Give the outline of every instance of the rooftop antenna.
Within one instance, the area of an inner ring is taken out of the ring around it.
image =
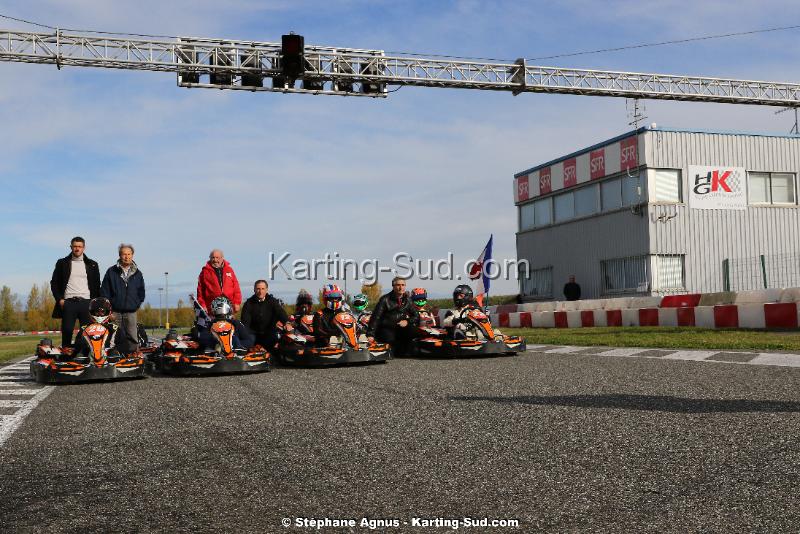
[[[800,130],[798,127],[798,107],[785,107],[775,112],[776,115],[785,112],[790,111],[794,111],[794,124],[792,128],[789,133],[797,135],[800,134]]]
[[[636,98],[630,99],[626,99],[626,108],[628,117],[632,120],[628,124],[638,130],[640,123],[648,117],[644,114],[646,110],[644,104],[640,104],[640,99]]]

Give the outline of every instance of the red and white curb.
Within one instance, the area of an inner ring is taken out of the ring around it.
[[[53,390],[54,386],[40,386],[30,377],[29,368],[32,357],[26,359],[4,367],[0,367],[0,446],[1,448],[11,435],[20,427],[24,420]]]
[[[529,345],[526,352],[562,355],[579,355],[609,357],[630,357],[669,360],[699,361],[714,363],[725,363],[789,367],[800,367],[800,354],[790,353],[767,353],[736,351],[712,350],[690,350],[647,348],[622,348],[587,346],[573,346]]]

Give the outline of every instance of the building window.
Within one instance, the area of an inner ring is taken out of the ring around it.
[[[649,284],[647,264],[647,256],[638,256],[634,257],[622,258],[601,261],[602,290],[604,294],[634,293],[639,292],[647,292],[649,288]]]
[[[574,191],[575,211],[575,217],[581,217],[597,213],[598,209],[598,186],[596,185],[586,186]]]
[[[617,179],[608,180],[601,183],[601,192],[602,210],[607,211],[614,210],[622,207],[621,178],[615,178]]]
[[[685,255],[654,255],[654,261],[653,272],[654,274],[652,286],[653,290],[662,292],[681,291],[685,289]]]
[[[526,278],[522,276],[522,270],[520,274],[521,289],[521,294],[524,296],[539,298],[553,298],[552,285],[553,278],[552,271],[552,267],[530,270],[530,277]]]
[[[765,204],[792,205],[796,203],[795,185],[794,174],[790,173],[772,173],[750,172],[748,175],[749,204]]]
[[[630,177],[624,174],[621,178],[622,182],[622,200],[624,206],[630,206],[638,204],[647,198],[646,193],[646,179],[643,170],[637,178],[636,176]]]
[[[534,209],[534,222],[536,227],[550,225],[552,222],[551,198],[546,198],[544,199],[538,200],[533,203]]]
[[[555,222],[562,222],[574,218],[575,213],[573,193],[571,192],[554,196],[554,218]]]
[[[535,226],[534,207],[534,203],[529,203],[519,207],[520,218],[519,227],[520,231],[531,229]]]
[[[665,169],[655,169],[653,173],[654,193],[654,201],[659,202],[665,202],[678,203],[682,202],[682,184],[681,173],[679,170]]]

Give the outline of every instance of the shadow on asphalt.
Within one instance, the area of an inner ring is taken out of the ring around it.
[[[658,411],[678,413],[717,413],[762,412],[772,413],[787,412],[800,412],[800,402],[764,400],[736,399],[695,399],[664,396],[608,394],[604,395],[527,396],[500,397],[496,396],[449,396],[450,401],[484,401],[508,404],[517,404],[563,406],[583,408],[621,409],[647,411]]]

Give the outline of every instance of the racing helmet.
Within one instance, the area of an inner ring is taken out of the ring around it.
[[[352,305],[353,309],[357,312],[363,312],[369,303],[368,298],[366,295],[359,293],[353,297]]]
[[[109,300],[105,298],[99,297],[91,300],[89,306],[89,314],[94,322],[101,324],[105,324],[109,319],[111,312],[111,304]]]
[[[453,293],[453,301],[455,306],[459,308],[472,301],[474,296],[472,288],[465,284],[461,284],[456,287]]]
[[[340,288],[335,284],[328,284],[323,287],[323,300],[326,307],[331,310],[336,311],[340,310],[342,308],[343,294]]]
[[[414,288],[411,292],[411,299],[414,306],[418,311],[422,311],[427,304],[427,291],[423,288]]]
[[[212,300],[210,308],[211,308],[211,312],[215,319],[230,319],[232,315],[233,310],[230,302],[227,297],[221,296]]]
[[[296,299],[295,308],[295,315],[306,315],[312,312],[313,304],[313,299],[310,293],[302,289],[298,294]]]

